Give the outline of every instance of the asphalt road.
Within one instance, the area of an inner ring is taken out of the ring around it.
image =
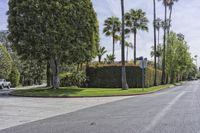
[[[114,102],[85,109],[71,113],[66,114],[46,119],[6,129],[0,131],[0,133],[200,133],[200,81],[192,81],[194,82],[189,82],[182,86],[177,87],[156,93],[142,96],[138,96]]]

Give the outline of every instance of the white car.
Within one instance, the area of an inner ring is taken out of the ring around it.
[[[0,79],[0,89],[2,89],[6,88],[10,89],[11,85],[11,83],[6,81],[5,79]]]

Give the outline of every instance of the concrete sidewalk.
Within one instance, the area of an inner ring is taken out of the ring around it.
[[[111,102],[120,100],[125,99],[131,97],[121,97],[91,98],[33,98],[13,97],[1,97],[0,95],[0,130],[19,125],[27,123],[34,121],[40,120],[51,117],[55,116],[72,112],[86,108],[94,106]]]

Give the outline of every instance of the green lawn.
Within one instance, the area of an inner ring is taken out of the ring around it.
[[[46,97],[83,97],[102,96],[113,96],[128,95],[132,95],[149,93],[154,92],[174,86],[169,84],[170,85],[163,85],[149,88],[145,88],[144,91],[140,88],[129,89],[127,90],[123,90],[119,88],[118,89],[114,88],[85,88],[67,87],[61,88],[57,90],[53,90],[48,88],[27,89],[28,90],[16,90],[11,92],[11,95],[20,96]]]

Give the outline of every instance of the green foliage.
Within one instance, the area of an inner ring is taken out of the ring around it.
[[[129,32],[127,33],[135,33],[138,31],[136,30],[148,31],[148,20],[146,16],[146,13],[144,12],[140,9],[136,10],[132,9],[130,11],[125,14],[125,18],[126,22],[125,23],[127,28],[125,29]]]
[[[12,59],[6,48],[1,44],[0,45],[0,78],[5,78],[6,80],[11,72],[12,66]]]
[[[108,55],[106,55],[105,62],[108,64],[114,63],[115,58],[116,59],[114,55],[112,54]]]
[[[173,83],[175,82],[183,79],[183,77],[187,77],[193,67],[193,61],[190,53],[189,52],[189,48],[187,44],[184,40],[184,38],[180,38],[176,33],[171,32],[168,38],[167,44],[166,55],[167,60],[166,61],[166,70],[170,78],[171,83]]]
[[[108,18],[107,18],[104,23],[104,27],[103,32],[106,36],[112,37],[113,41],[113,50],[112,54],[115,55],[115,43],[120,40],[120,39],[121,23],[119,19],[119,18],[113,16]]]
[[[32,0],[22,1],[10,0],[9,5],[8,20],[9,24],[8,28],[10,33],[9,38],[15,46],[16,49],[19,55],[23,57],[23,59],[29,58],[30,59],[51,61],[51,69],[53,80],[56,82],[53,82],[53,88],[58,88],[59,86],[58,78],[59,70],[61,62],[70,63],[81,63],[88,62],[95,58],[97,54],[97,50],[99,39],[99,29],[98,24],[97,17],[92,4],[91,0],[55,0],[51,1],[47,0]]]
[[[103,88],[120,88],[121,86],[121,66],[119,65],[104,65],[102,66],[91,66],[87,68],[86,73],[88,80],[88,87]],[[130,88],[138,88],[142,87],[142,73],[141,69],[137,66],[126,66],[126,69],[127,81]],[[154,85],[154,69],[151,68],[147,68],[145,74],[145,87],[149,87]],[[159,71],[158,70],[158,75],[157,84],[159,85],[161,82],[161,74],[163,74]]]
[[[86,80],[86,76],[85,72],[81,71],[74,71],[70,72],[64,72],[59,75],[61,80],[60,83],[61,81],[61,86],[63,87],[70,86],[74,86],[81,87],[85,85]]]
[[[107,52],[106,48],[104,47],[99,46],[97,52],[97,54],[99,62],[100,63],[103,55]]]
[[[40,61],[28,59],[27,60],[23,60],[21,61],[20,70],[21,77],[20,80],[22,85],[27,86],[35,84],[36,85],[42,84],[42,82],[45,78],[46,64],[44,61]]]
[[[14,66],[13,65],[12,70],[9,76],[9,80],[11,83],[12,88],[13,87],[17,87],[19,84],[20,78],[20,74],[18,69]]]

